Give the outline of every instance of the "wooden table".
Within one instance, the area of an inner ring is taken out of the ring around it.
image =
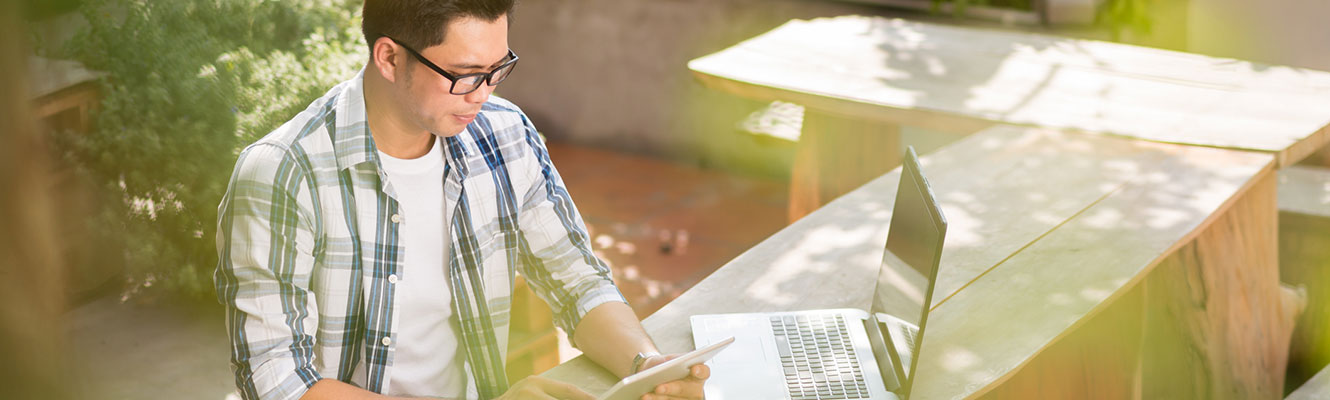
[[[1231,395],[1240,398],[1270,398],[1282,393],[1282,371],[1291,322],[1282,319],[1275,256],[1275,158],[1269,154],[1157,143],[1020,127],[1000,126],[981,131],[921,159],[950,224],[915,391],[917,398],[1083,398],[1087,397],[1204,398]],[[700,313],[751,312],[868,306],[887,231],[899,175],[899,167],[821,208],[736,258],[643,322],[664,352],[693,349],[688,316]],[[545,373],[597,393],[613,384],[613,376],[581,357]],[[1187,370],[1161,370],[1186,362]],[[1200,295],[1181,284],[1201,287]]]
[[[1272,154],[1278,169],[1305,157],[1330,142],[1330,73],[1125,45],[1034,34],[930,24],[898,19],[852,16],[805,21],[796,20],[717,53],[696,59],[687,64],[701,83],[710,88],[761,101],[782,100],[807,107],[793,174],[790,220],[794,220],[899,164],[899,124],[967,134],[997,123],[1075,129],[1163,142],[1249,150]]]

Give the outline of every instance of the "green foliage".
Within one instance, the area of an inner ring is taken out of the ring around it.
[[[1149,12],[1149,2],[1145,0],[1103,0],[1096,11],[1095,24],[1107,28],[1116,40],[1124,32],[1128,31],[1141,34],[1149,34],[1151,30],[1151,18]],[[952,15],[956,17],[964,17],[968,6],[981,6],[1029,11],[1035,11],[1033,0],[931,0],[931,13],[940,14],[944,3],[953,4]]]
[[[966,9],[971,6],[981,6],[1019,10],[1030,11],[1034,11],[1032,0],[931,0],[931,12],[935,14],[940,14],[943,3],[951,3],[954,7],[952,10],[952,15],[959,18],[965,16]]]
[[[211,272],[216,263],[215,232],[217,208],[239,150],[292,117],[334,84],[351,76],[367,60],[358,27],[359,0],[99,0],[81,6],[89,26],[71,42],[71,54],[89,68],[110,73],[102,83],[103,102],[95,118],[95,131],[88,135],[58,134],[56,144],[64,161],[99,184],[108,197],[98,214],[89,219],[88,229],[99,239],[119,242],[132,293],[148,288],[200,298],[211,297]]]
[[[1115,40],[1120,40],[1120,36],[1125,30],[1141,34],[1149,34],[1152,28],[1148,5],[1145,0],[1106,0],[1100,7],[1096,14],[1096,23],[1109,29]]]

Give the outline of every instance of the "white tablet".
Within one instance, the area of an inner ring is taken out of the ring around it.
[[[688,376],[690,367],[705,362],[730,344],[734,342],[734,338],[730,337],[706,347],[692,351],[681,356],[624,378],[600,396],[597,400],[638,400],[643,395],[653,390],[659,384],[684,378]]]

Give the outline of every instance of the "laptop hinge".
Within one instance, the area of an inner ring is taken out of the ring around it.
[[[889,339],[884,333],[886,325],[880,322],[875,314],[870,314],[868,318],[863,321],[874,355],[874,359],[877,361],[879,372],[887,390],[894,392],[901,388],[901,383],[898,379],[896,370],[891,353],[894,350],[887,346]]]

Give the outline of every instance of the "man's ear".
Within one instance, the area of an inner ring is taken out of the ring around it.
[[[372,47],[371,56],[373,62],[373,66],[382,77],[387,81],[395,83],[395,74],[405,60],[403,58],[404,50],[389,38],[385,36],[377,39]]]

